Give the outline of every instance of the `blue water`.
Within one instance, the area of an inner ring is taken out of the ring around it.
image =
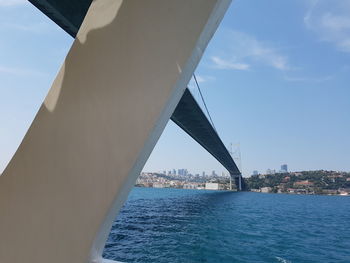
[[[274,194],[267,194],[244,192],[239,193],[235,192],[144,188],[134,188],[130,195],[128,200],[114,224],[105,248],[104,257],[124,262],[170,262],[174,263],[223,262],[350,262],[350,197],[334,196],[317,196]]]

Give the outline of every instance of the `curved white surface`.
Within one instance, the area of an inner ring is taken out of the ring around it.
[[[75,41],[45,100],[19,148],[0,179],[0,263],[60,263],[111,262],[100,257],[114,218],[126,199],[148,157],[176,106],[207,44],[231,1],[209,0],[151,0],[147,1],[95,0],[89,11]]]

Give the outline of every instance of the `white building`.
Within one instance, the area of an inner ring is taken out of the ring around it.
[[[219,183],[206,183],[205,185],[205,189],[208,190],[219,190]]]
[[[263,187],[260,189],[262,193],[268,193],[272,191],[272,188],[270,187]]]

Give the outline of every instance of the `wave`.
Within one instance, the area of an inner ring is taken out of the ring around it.
[[[288,260],[281,257],[276,257],[277,261],[283,263],[292,263],[292,262]]]

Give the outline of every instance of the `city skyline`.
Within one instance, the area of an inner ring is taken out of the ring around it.
[[[152,170],[146,171],[142,171],[145,173],[160,173],[168,175],[184,175],[182,176],[190,175],[209,176],[213,175],[220,176],[229,176],[229,175],[228,171],[224,170],[220,171],[212,170],[197,172],[199,171],[198,169],[193,171],[186,168],[162,168],[164,169],[151,171]],[[287,173],[304,172],[301,170],[294,170],[292,171],[288,169],[288,164],[284,163],[280,165],[280,169],[271,169],[269,168],[265,171],[263,171],[253,170],[251,174],[246,174],[243,176],[248,177],[249,177],[253,175],[257,175],[262,174],[262,175],[267,174],[283,173]],[[345,171],[341,171],[335,170],[335,172],[347,172]],[[319,171],[317,170],[310,170],[313,171]]]
[[[327,170],[350,171],[350,141],[348,137],[350,130],[349,72],[350,38],[347,14],[350,10],[350,5],[343,1],[271,1],[268,6],[263,3],[238,0],[233,2],[217,32],[210,43],[196,71],[196,75],[217,130],[225,145],[240,143],[242,175],[251,175],[254,170],[263,171],[287,162],[290,171],[313,170]],[[3,36],[1,40],[0,69],[0,174],[13,155],[36,114],[73,40],[61,29],[27,1],[14,1],[10,4],[0,2],[0,29]],[[210,155],[170,120],[143,171],[161,171],[165,168],[184,167],[196,173],[226,170]],[[192,79],[188,86],[198,100],[198,93]]]
[[[175,168],[171,169],[165,169],[153,171],[142,171],[142,173],[160,173],[168,175],[168,174],[175,175],[182,175],[180,176],[193,175],[206,176],[210,175],[217,176],[229,176],[229,172],[224,170],[221,170],[223,171],[216,173],[218,172],[214,170],[208,171],[194,172],[185,168],[180,168],[176,169]]]

